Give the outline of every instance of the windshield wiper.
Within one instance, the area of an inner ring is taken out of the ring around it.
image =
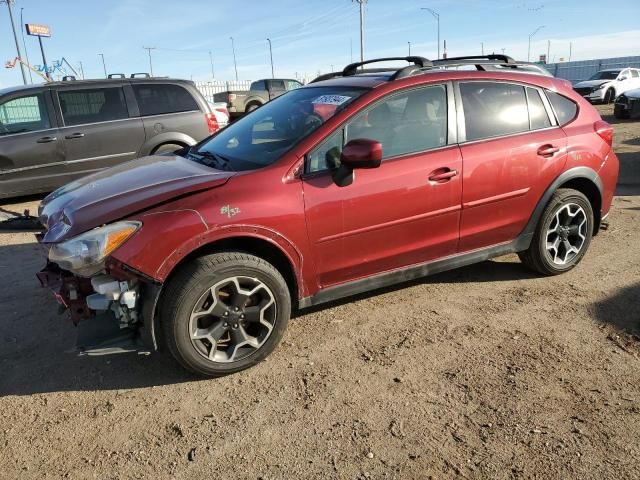
[[[228,165],[231,160],[229,158],[214,152],[195,150],[197,151],[191,152],[191,153],[210,160],[213,160],[218,167],[223,170],[227,169]]]

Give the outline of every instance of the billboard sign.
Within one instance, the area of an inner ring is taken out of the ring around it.
[[[50,27],[46,25],[34,24],[25,24],[26,31],[28,35],[42,37],[51,37]]]

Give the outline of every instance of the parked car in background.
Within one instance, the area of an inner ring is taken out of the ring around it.
[[[49,263],[38,275],[82,329],[78,346],[88,354],[155,350],[160,340],[184,367],[204,375],[221,375],[240,371],[264,359],[282,339],[292,311],[517,251],[524,264],[541,275],[557,275],[571,270],[581,261],[610,208],[618,175],[618,160],[612,148],[613,128],[564,80],[512,71],[453,71],[433,67],[458,65],[463,59],[432,61],[419,57],[399,57],[413,65],[369,70],[360,67],[389,58],[351,64],[331,79],[315,82],[277,98],[206,140],[175,154],[143,158],[96,174],[61,188],[43,200],[38,214],[46,230],[39,240],[49,249]],[[486,58],[475,63],[497,64]],[[516,63],[504,56],[497,61]]]
[[[214,101],[226,103],[231,117],[238,117],[244,114],[252,111],[271,100],[289,91],[302,87],[302,85],[299,81],[291,79],[265,79],[252,82],[248,91],[235,90],[214,94]]]
[[[134,78],[78,81],[74,80],[37,85],[15,87],[0,90],[0,197],[9,197],[51,191],[63,184],[95,171],[146,155],[176,150],[197,143],[220,129],[220,121],[226,118],[223,113],[213,110],[191,81],[169,79]]]
[[[619,119],[626,119],[640,117],[640,88],[636,89],[630,90],[620,95],[615,99],[614,116]]]
[[[230,118],[229,112],[226,103],[222,102],[215,102],[210,104],[210,110],[214,115],[219,126],[219,130],[227,126],[229,122]]]
[[[598,102],[611,103],[619,95],[631,89],[640,88],[640,69],[632,68],[625,68],[623,69],[607,69],[599,71],[588,80],[576,83],[574,88],[578,93],[591,102]]]

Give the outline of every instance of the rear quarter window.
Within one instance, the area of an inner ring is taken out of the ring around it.
[[[199,110],[198,104],[189,92],[183,86],[167,84],[144,84],[140,85],[133,85],[133,89],[139,106],[141,115],[144,116],[183,112]]]
[[[547,90],[546,93],[551,104],[557,119],[560,126],[564,126],[570,122],[576,117],[577,111],[577,105],[571,100],[557,93]]]

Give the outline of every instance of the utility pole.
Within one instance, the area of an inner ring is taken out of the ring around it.
[[[484,42],[481,42],[481,55],[485,56],[484,55]]]
[[[102,61],[104,73],[105,78],[107,78],[108,77],[105,60],[104,55],[103,53],[99,53],[98,56],[100,56],[102,59]]]
[[[231,37],[230,38],[232,45],[233,58],[234,62],[235,76],[237,82],[238,80],[237,64],[235,50],[234,39],[235,38]]]
[[[22,56],[13,18],[12,4],[15,0],[4,0],[7,5],[9,11],[9,15],[15,43],[17,52],[17,55],[20,60],[20,67],[24,85],[27,85],[27,82],[24,63],[23,65],[22,60]]]
[[[546,26],[544,25],[540,25],[542,26],[538,26],[529,36],[528,41],[528,52],[527,61],[531,61],[530,60],[531,40],[534,35],[540,30]]]
[[[27,63],[27,64],[31,65],[30,64],[28,53],[26,46],[24,31],[25,29],[23,19],[23,12],[24,8],[22,7],[21,6],[20,13],[20,24],[22,40],[24,50]],[[29,75],[30,83],[33,84],[32,72],[30,68],[29,69]]]
[[[156,49],[156,47],[144,47],[142,48],[148,51],[150,70],[150,74],[152,78],[154,76],[153,72],[152,59],[151,51]]]
[[[360,52],[361,62],[365,61],[364,60],[364,6],[368,0],[354,0],[359,4],[360,20]]]
[[[214,63],[212,53],[213,52],[209,51],[210,64],[211,66],[212,80],[215,80]]]
[[[569,57],[568,61],[570,62],[571,61],[572,51],[572,42],[569,42]]]
[[[546,60],[547,58],[546,63],[549,63],[550,61],[550,40],[548,40],[547,55]]]
[[[427,11],[436,19],[437,23],[437,59],[440,59],[440,17],[439,13],[430,8],[424,7],[422,7],[421,10],[425,10]]]
[[[410,41],[406,42],[408,43],[408,55],[411,56],[411,43]]]
[[[350,63],[353,63],[353,42],[351,37],[350,40]]]
[[[272,44],[270,38],[268,38],[266,39],[269,45],[270,59],[271,64],[271,68],[272,78],[275,78],[274,71],[274,67],[272,51]]]

